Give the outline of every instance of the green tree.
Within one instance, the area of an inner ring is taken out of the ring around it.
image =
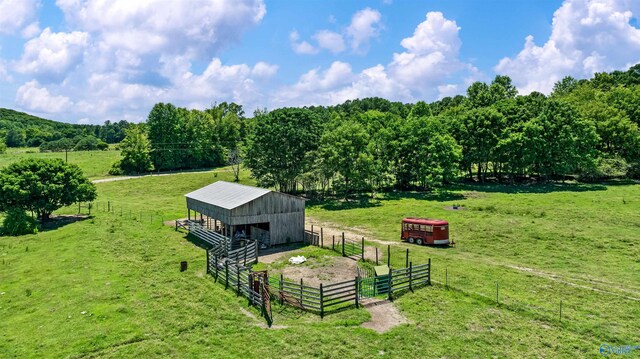
[[[5,139],[2,135],[2,131],[0,131],[0,154],[2,154],[6,153],[7,145],[6,147]]]
[[[46,221],[52,212],[64,206],[70,205],[76,202],[93,201],[96,197],[96,187],[83,174],[79,167],[74,164],[68,164],[60,159],[39,159],[29,158],[11,164],[0,171],[0,199],[0,212],[5,212],[16,208],[36,213],[40,221]]]
[[[309,154],[316,150],[322,130],[319,115],[314,111],[304,108],[283,108],[267,113],[259,113],[256,118],[247,142],[247,149],[245,164],[261,186],[276,186],[280,191],[292,193],[296,190],[298,176],[309,171],[314,160]]]
[[[368,147],[370,137],[364,125],[354,121],[347,121],[337,124],[333,124],[332,128],[325,131],[320,140],[320,146],[318,150],[325,172],[332,173],[335,177],[333,183],[335,188],[343,193],[345,197],[355,191],[363,191],[368,189],[369,181],[372,174],[374,161]]]
[[[2,231],[1,231],[0,235],[18,236],[19,235],[33,234],[38,232],[38,226],[37,221],[26,213],[24,209],[20,208],[9,208],[3,221]]]
[[[123,172],[128,174],[149,172],[154,169],[151,159],[150,151],[151,147],[147,136],[139,126],[134,125],[125,130],[126,136],[120,144],[121,154],[122,158],[119,163],[119,167]]]
[[[560,97],[568,95],[574,90],[575,90],[578,85],[578,81],[574,78],[570,76],[566,76],[561,80],[555,83],[552,92],[551,96],[556,97]]]

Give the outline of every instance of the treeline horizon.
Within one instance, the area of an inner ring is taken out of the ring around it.
[[[556,83],[550,96],[537,92],[520,95],[508,76],[496,76],[492,83],[474,82],[464,94],[428,103],[405,104],[380,98],[350,100],[338,105],[257,110],[252,118],[246,118],[240,105],[225,102],[203,111],[186,109],[163,103],[156,104],[143,127],[148,136],[153,167],[158,170],[197,168],[227,164],[241,160],[261,186],[275,187],[280,191],[293,193],[302,188],[305,192],[349,194],[392,189],[429,189],[463,179],[483,182],[490,179],[502,182],[562,180],[568,177],[591,181],[613,178],[640,178],[640,63],[627,70],[596,74],[590,79],[564,78]]]

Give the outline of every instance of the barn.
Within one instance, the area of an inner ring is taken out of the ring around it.
[[[185,195],[189,219],[198,220],[209,229],[222,234],[235,240],[248,239],[256,240],[267,246],[303,241],[304,237],[305,211],[305,200],[302,198],[266,189],[222,181],[218,181]]]

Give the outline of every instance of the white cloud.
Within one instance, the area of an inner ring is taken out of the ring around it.
[[[494,67],[496,72],[510,76],[521,93],[529,93],[533,91],[550,92],[555,82],[567,75],[578,77],[590,77],[595,72],[624,69],[640,61],[640,30],[629,24],[634,15],[640,15],[640,2],[633,0],[565,0],[564,4],[554,13],[551,36],[542,46],[536,45],[532,36],[527,36],[523,50],[513,58],[505,57]]]
[[[72,103],[68,97],[53,95],[44,87],[40,87],[40,84],[36,80],[32,80],[19,87],[17,91],[16,102],[21,106],[28,110],[40,111],[50,113],[59,113],[71,107]]]
[[[31,23],[27,26],[21,31],[21,35],[25,38],[29,39],[32,38],[40,33],[41,31],[38,20],[36,21]]]
[[[175,1],[152,0],[146,1],[114,0],[109,1],[97,0],[58,0],[57,4],[63,11],[68,22],[75,25],[87,32],[101,34],[102,46],[111,49],[120,49],[130,51],[140,55],[152,53],[173,54],[186,54],[191,57],[199,55],[214,53],[224,47],[239,40],[244,31],[258,24],[266,14],[266,8],[263,0],[209,0]]]
[[[458,34],[460,29],[454,21],[446,19],[440,12],[428,12],[425,21],[416,27],[413,36],[403,39],[401,44],[407,51],[393,54],[392,60],[386,67],[380,64],[363,70],[359,73],[354,73],[350,65],[336,60],[325,72],[315,68],[302,75],[294,85],[284,87],[276,93],[272,101],[278,105],[296,105],[313,104],[330,105],[339,103],[349,99],[377,96],[399,101],[432,100],[446,96],[453,96],[463,91],[472,82],[483,76],[474,66],[459,60],[459,51],[461,44]]]
[[[326,30],[321,30],[314,35],[314,39],[318,42],[318,46],[328,50],[335,54],[341,52],[345,49],[345,45],[343,37],[338,33]]]
[[[91,124],[91,123],[90,119],[86,118],[82,118],[78,120],[77,119],[77,124],[86,125]]]
[[[12,34],[22,29],[26,25],[28,24],[35,18],[37,10],[40,5],[39,0],[0,0],[0,33]]]
[[[258,78],[269,78],[273,76],[277,73],[279,66],[273,64],[269,64],[265,62],[259,62],[254,65],[254,66],[251,72],[252,75]]]
[[[366,52],[368,49],[369,43],[372,38],[378,37],[381,29],[381,13],[370,8],[366,8],[357,12],[353,15],[351,23],[346,30],[346,34],[350,39],[352,49],[356,52]]]
[[[57,79],[64,78],[69,70],[79,64],[82,60],[82,55],[89,42],[89,34],[75,31],[70,33],[54,33],[47,27],[38,37],[28,41],[24,46],[24,52],[21,59],[17,63],[15,67],[18,72],[30,74],[34,75],[37,79]]]
[[[306,41],[299,42],[300,37],[297,31],[293,30],[290,34],[289,37],[291,44],[292,48],[295,53],[308,55],[315,54],[319,52],[319,50]]]

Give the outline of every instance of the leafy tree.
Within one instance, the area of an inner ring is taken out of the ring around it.
[[[149,172],[153,170],[153,164],[151,160],[150,149],[150,144],[146,134],[142,130],[139,126],[131,126],[129,129],[125,130],[126,136],[120,144],[122,158],[119,163],[119,167],[123,172],[128,174]]]
[[[497,75],[492,82],[490,89],[493,87],[495,93],[496,84],[503,88],[502,89],[503,97],[497,98],[494,97],[494,100],[498,100],[502,98],[515,98],[518,94],[517,88],[512,84],[512,80],[509,76],[503,75]]]
[[[492,94],[488,85],[482,82],[474,82],[467,90],[467,96],[469,100],[472,107],[475,108],[490,106],[494,101]]]
[[[552,92],[552,97],[560,97],[568,95],[577,88],[578,84],[577,80],[570,76],[566,76],[561,80],[555,83]]]
[[[501,137],[505,124],[505,117],[499,112],[493,108],[480,108],[468,111],[461,117],[457,131],[456,139],[462,147],[462,151],[463,157],[462,164],[471,175],[472,165],[476,166],[478,180],[484,181],[488,170],[489,164],[497,162],[497,158],[495,149]]]
[[[353,121],[344,121],[325,132],[320,139],[319,155],[326,172],[333,173],[335,177],[334,186],[342,191],[346,197],[354,191],[363,191],[368,189],[368,185],[373,169],[373,157],[369,151],[368,146],[370,137],[364,125]]]
[[[260,185],[267,186],[275,186],[281,191],[291,193],[295,192],[298,176],[309,171],[314,160],[308,155],[317,149],[321,133],[320,118],[317,113],[305,108],[283,108],[264,114],[259,114],[255,119],[254,129],[248,138],[245,163]]]
[[[82,201],[93,201],[96,197],[96,187],[83,174],[77,165],[65,163],[62,159],[39,159],[29,158],[11,164],[0,171],[0,199],[0,212],[5,212],[16,208],[37,213],[41,221],[46,221],[54,210]]]
[[[6,153],[7,146],[6,145],[5,140],[2,135],[2,133],[0,130],[0,154],[2,154]]]
[[[83,151],[104,150],[108,150],[108,144],[92,135],[88,136],[84,137],[78,141],[74,147],[74,151]]]

